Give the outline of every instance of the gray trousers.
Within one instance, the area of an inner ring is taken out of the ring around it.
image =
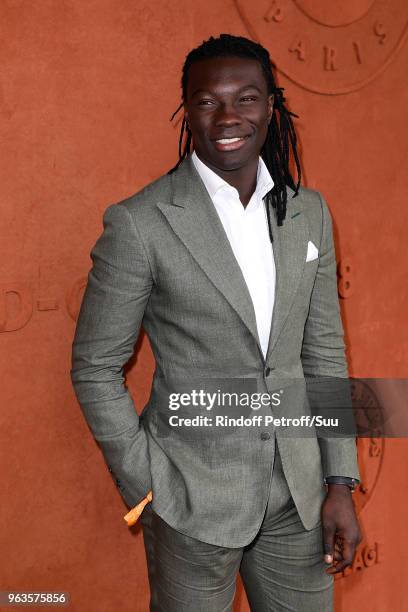
[[[149,612],[232,612],[238,571],[241,576],[250,606],[251,612],[333,612],[333,577],[324,571],[328,567],[323,558],[322,526],[320,521],[310,532],[304,529],[291,495],[283,471],[277,444],[275,442],[275,456],[269,501],[260,530],[252,542],[243,548],[225,548],[202,542],[174,530],[153,511],[150,504],[146,506],[141,516],[151,595]]]

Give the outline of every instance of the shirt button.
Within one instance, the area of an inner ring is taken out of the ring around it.
[[[270,439],[270,434],[267,432],[262,432],[260,438],[264,441]]]

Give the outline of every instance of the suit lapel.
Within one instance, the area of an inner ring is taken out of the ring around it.
[[[255,315],[252,300],[242,273],[217,212],[201,178],[189,155],[171,176],[173,185],[173,195],[172,202],[159,202],[158,206],[167,219],[172,228],[210,280],[224,296],[240,317],[260,347]]]
[[[271,214],[271,221],[274,241],[273,246],[276,274],[275,296],[272,317],[272,322],[266,359],[267,361],[275,346],[288,315],[304,270],[307,251],[307,244],[309,233],[309,229],[306,216],[301,209],[300,196],[293,197],[294,191],[288,187],[288,199],[286,216],[282,226],[277,227],[276,216]]]
[[[189,155],[171,176],[173,191],[171,201],[162,201],[157,204],[172,228],[209,279],[224,296],[240,317],[256,341],[260,352],[263,357],[258,334],[253,303],[244,278],[220,219],[206,188]],[[276,225],[275,215],[271,214],[274,242],[273,246],[276,271],[276,281],[275,298],[267,356],[272,352],[287,315],[303,271],[305,260],[308,231],[305,214],[299,214],[294,218],[290,217],[300,211],[296,199],[290,200],[294,192],[288,188],[288,205],[287,216],[282,227]]]

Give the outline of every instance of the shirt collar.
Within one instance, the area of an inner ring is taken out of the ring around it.
[[[229,190],[235,197],[239,198],[238,190],[223,179],[203,162],[197,155],[194,149],[191,158],[212,200],[218,191],[222,189]],[[269,191],[273,188],[274,184],[273,180],[268,170],[264,161],[260,155],[257,170],[257,181],[256,190],[259,198],[263,198],[266,194]]]

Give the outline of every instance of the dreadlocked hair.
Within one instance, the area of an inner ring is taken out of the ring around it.
[[[273,241],[270,218],[270,206],[274,208],[276,212],[277,225],[281,226],[286,215],[287,195],[286,185],[293,190],[297,196],[300,185],[301,171],[297,147],[297,138],[293,124],[292,117],[299,117],[286,108],[283,94],[284,88],[277,87],[275,81],[272,70],[272,64],[268,50],[261,45],[244,37],[222,34],[217,38],[211,37],[200,45],[188,53],[183,66],[181,82],[182,96],[182,102],[170,118],[170,122],[183,106],[187,96],[187,85],[190,66],[195,62],[205,59],[221,57],[239,57],[257,60],[261,65],[267,84],[268,95],[274,94],[273,113],[268,128],[266,139],[260,154],[270,173],[275,186],[264,196],[270,237]],[[178,150],[180,155],[177,163],[167,174],[173,173],[184,159],[190,154],[192,134],[184,116],[181,127]],[[292,151],[297,173],[296,185],[289,168],[290,162],[290,148]]]

